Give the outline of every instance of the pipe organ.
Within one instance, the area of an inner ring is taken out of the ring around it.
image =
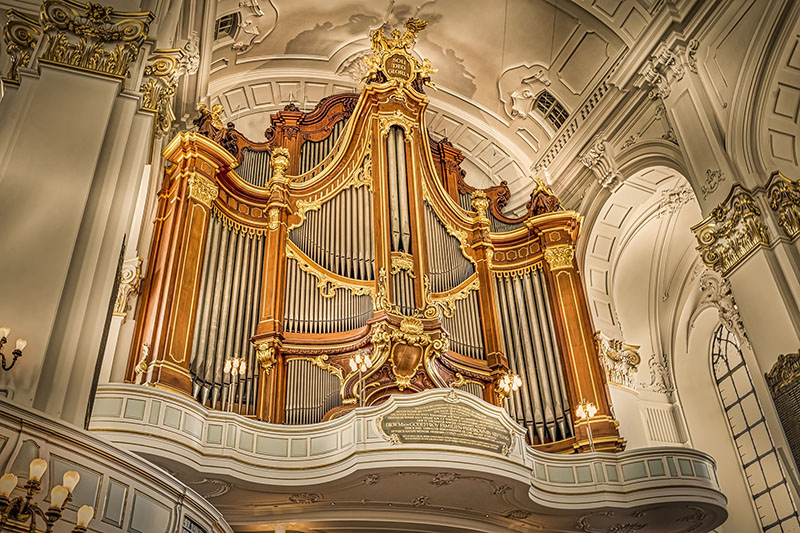
[[[599,407],[590,423],[597,449],[622,449],[595,343],[582,282],[573,257],[582,217],[563,208],[547,184],[536,180],[525,214],[513,218],[502,212],[510,196],[506,183],[482,190],[469,186],[460,167],[463,156],[447,139],[433,140],[427,133],[425,117],[432,68],[413,54],[414,40],[425,24],[412,18],[404,33],[374,31],[363,93],[329,96],[306,114],[292,104],[272,116],[265,142],[254,142],[220,119],[221,108],[201,108],[196,130],[179,133],[162,153],[169,162],[164,178],[142,295],[139,299],[128,379],[189,394],[211,409],[225,409],[274,423],[311,424],[341,416],[359,405],[374,405],[394,394],[406,394],[436,387],[457,387],[505,409],[526,429],[532,444],[557,453],[588,450],[587,421],[575,418],[574,409],[584,399]],[[225,361],[232,357],[244,357],[247,371],[241,376],[224,375]],[[351,370],[350,359],[368,355],[373,365],[364,371]],[[523,385],[511,391],[502,384],[518,374]]]

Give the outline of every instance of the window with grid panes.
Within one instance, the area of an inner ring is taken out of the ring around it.
[[[226,15],[225,15],[216,20],[215,27],[215,40],[225,36],[233,37],[235,33],[239,18],[239,13],[231,13]]]
[[[569,114],[562,104],[558,102],[552,94],[545,90],[538,95],[534,105],[535,109],[541,113],[556,129],[560,128],[568,118]]]
[[[761,405],[756,395],[751,376],[746,364],[737,337],[724,326],[719,326],[714,335],[711,354],[714,377],[726,416],[762,526],[764,533],[788,533],[800,529],[797,506],[787,484],[785,471],[779,460],[778,454],[766,423]]]

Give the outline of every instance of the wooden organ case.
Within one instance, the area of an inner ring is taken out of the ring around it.
[[[439,387],[457,387],[504,408],[526,429],[531,444],[557,453],[588,450],[586,422],[573,416],[574,408],[585,399],[599,408],[590,425],[596,449],[621,450],[624,445],[612,415],[606,379],[596,352],[583,286],[573,257],[582,217],[563,209],[547,185],[538,181],[524,216],[512,219],[501,212],[510,195],[506,183],[483,191],[466,185],[459,164],[464,158],[446,139],[436,142],[428,136],[424,117],[428,99],[422,91],[434,69],[412,54],[414,42],[425,22],[411,18],[404,33],[372,32],[373,55],[368,58],[364,92],[327,97],[308,114],[291,105],[272,116],[266,143],[253,143],[219,117],[221,110],[202,108],[196,131],[179,133],[162,153],[170,164],[165,173],[128,370],[128,380],[176,390],[214,409],[228,410],[274,423],[309,424],[339,416],[358,405],[374,405],[390,396]],[[364,371],[352,371],[349,360],[355,356],[368,357],[373,365]],[[225,365],[231,356],[244,359],[244,373]],[[501,385],[519,374],[522,385],[512,392]]]

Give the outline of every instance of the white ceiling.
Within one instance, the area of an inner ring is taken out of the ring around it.
[[[256,140],[263,138],[269,114],[284,106],[291,99],[309,109],[325,95],[360,89],[357,81],[362,57],[369,48],[368,32],[382,25],[395,28],[412,15],[430,21],[415,50],[440,71],[432,77],[441,90],[429,94],[432,100],[428,126],[435,134],[445,135],[466,154],[469,164],[468,180],[480,185],[505,179],[515,194],[530,187],[529,174],[557,134],[553,126],[531,107],[535,96],[545,88],[556,96],[570,112],[575,114],[649,24],[656,0],[435,0],[416,2],[404,0],[361,2],[349,0],[224,0],[219,3],[217,16],[239,11],[242,25],[234,36],[217,40],[213,56],[210,92],[213,101],[222,103],[239,128]]]

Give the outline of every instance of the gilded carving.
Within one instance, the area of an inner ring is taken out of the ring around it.
[[[147,59],[140,88],[142,95],[142,109],[153,112],[155,116],[155,135],[159,137],[168,134],[175,119],[172,103],[179,79],[185,73],[193,74],[197,72],[198,63],[191,55],[194,45],[191,41],[182,49],[155,50]]]
[[[608,383],[623,386],[630,388],[634,388],[634,381],[638,367],[641,362],[641,358],[638,351],[641,346],[627,344],[620,340],[607,338],[597,331],[595,338],[601,362],[605,370]]]
[[[291,358],[294,360],[306,360],[312,362],[316,366],[331,373],[339,378],[340,382],[343,382],[344,378],[342,369],[334,365],[329,362],[329,356],[326,354],[322,354],[314,357],[301,357]]]
[[[276,230],[280,225],[280,212],[278,208],[274,207],[268,210],[267,215],[267,221],[268,219],[267,225],[270,231]]]
[[[794,383],[798,379],[800,379],[800,353],[791,353],[789,354],[780,354],[777,361],[765,376],[768,385],[773,396],[783,388]]]
[[[402,33],[395,28],[388,38],[381,27],[370,33],[371,46],[373,53],[363,58],[367,69],[360,81],[380,83],[388,82],[403,87],[412,87],[419,90],[423,84],[435,87],[430,80],[430,74],[435,73],[436,69],[432,68],[429,60],[418,61],[412,52],[415,45],[418,34],[425,29],[428,23],[422,19],[410,18],[404,24],[406,30]]]
[[[574,249],[571,245],[556,245],[558,246],[547,247],[544,252],[544,257],[548,264],[551,271],[555,271],[573,267]]]
[[[140,256],[124,261],[120,274],[118,289],[113,311],[113,315],[121,317],[123,323],[125,322],[130,306],[128,301],[131,295],[138,294],[141,278],[141,268],[143,260]]]
[[[296,260],[301,270],[315,277],[317,281],[316,285],[321,295],[325,298],[333,298],[336,294],[337,289],[349,290],[354,295],[365,295],[374,293],[372,288],[367,286],[352,284],[336,278],[330,275],[330,273],[315,265],[298,250],[287,243],[286,250],[287,259],[292,259]]]
[[[749,191],[736,184],[725,201],[712,210],[711,215],[692,228],[698,243],[697,248],[705,265],[721,273],[726,275],[752,252],[760,246],[769,246],[769,240],[766,228],[760,220],[761,211]]]
[[[38,19],[11,8],[7,13],[8,18],[3,33],[7,51],[10,59],[9,71],[3,79],[10,83],[19,83],[19,69],[29,67],[33,56],[33,52],[41,37],[42,31]]]
[[[784,232],[790,239],[794,239],[798,235],[800,235],[800,181],[795,181],[791,180],[779,172],[775,172],[772,177],[767,187],[767,193],[771,209],[777,213],[778,217],[778,222]]]
[[[416,126],[415,120],[396,109],[392,114],[380,115],[380,128],[382,136],[386,136],[392,126],[396,125],[402,128],[405,132],[405,138],[407,142],[414,138],[413,130]]]
[[[73,0],[45,0],[40,11],[40,18],[46,42],[40,59],[63,65],[121,78],[128,77],[130,64],[137,59],[140,49],[149,31],[149,25],[154,18],[151,12],[131,13],[116,12],[113,8],[92,3],[80,3]]]
[[[413,263],[413,257],[409,254],[401,252],[393,255],[391,259],[391,274],[396,274],[403,270],[408,272],[410,277],[415,278]]]
[[[444,317],[451,318],[454,316],[456,302],[467,298],[470,292],[480,289],[480,282],[476,275],[472,282],[461,290],[452,294],[431,296],[431,300],[438,306],[441,313]]]
[[[264,372],[265,376],[269,374],[276,363],[277,363],[276,351],[276,345],[269,341],[256,343],[256,357],[259,364]]]
[[[288,149],[284,147],[275,147],[271,152],[270,165],[273,171],[273,179],[278,178],[283,178],[289,166],[289,160],[290,154]]]
[[[487,224],[490,222],[487,212],[489,208],[489,200],[484,190],[477,189],[470,194],[471,200],[471,207],[476,213],[474,219],[476,223]]]
[[[217,197],[219,193],[219,187],[207,178],[199,174],[193,173],[188,179],[189,197],[210,208]]]

